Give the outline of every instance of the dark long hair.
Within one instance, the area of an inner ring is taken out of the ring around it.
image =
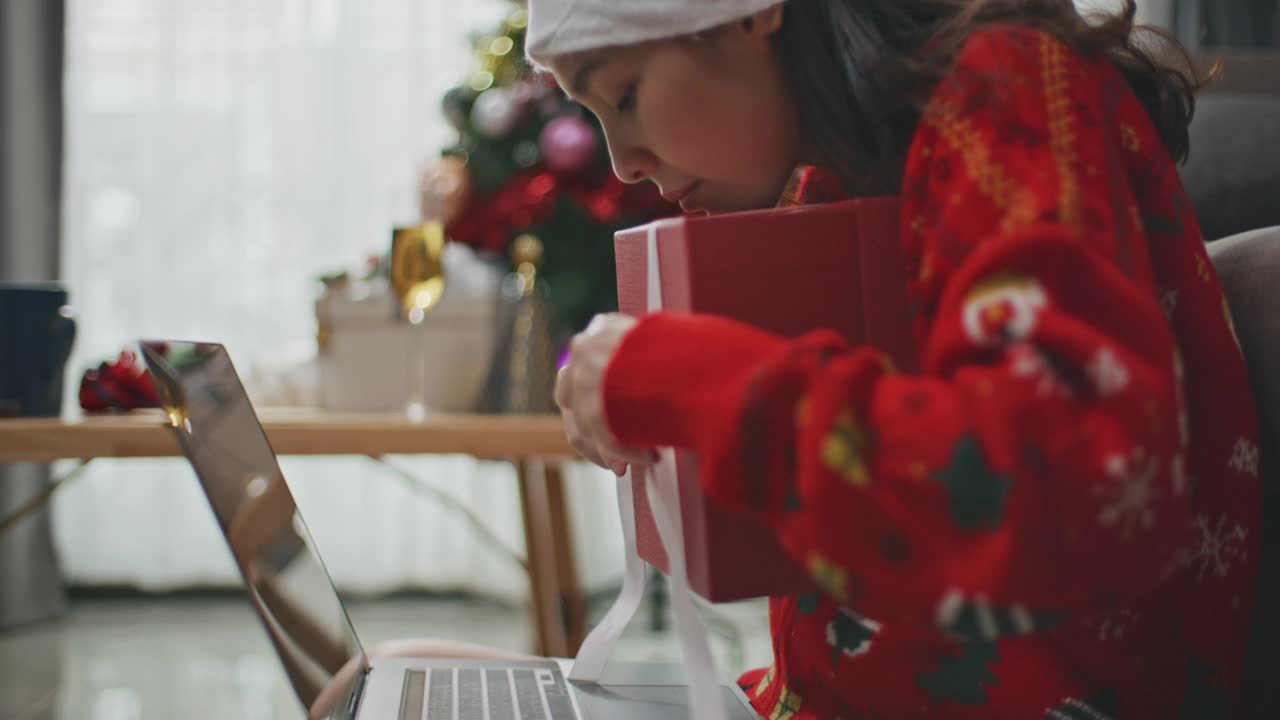
[[[993,23],[1016,22],[1050,33],[1081,54],[1104,57],[1118,68],[1148,112],[1171,156],[1180,163],[1188,153],[1188,124],[1194,110],[1194,93],[1203,82],[1187,52],[1166,32],[1135,24],[1135,0],[1127,0],[1118,14],[1081,16],[1071,0],[792,0],[784,6],[784,22],[774,41],[801,114],[802,126],[812,159],[831,165],[853,192],[895,192],[908,146],[928,94],[946,72],[971,32]]]

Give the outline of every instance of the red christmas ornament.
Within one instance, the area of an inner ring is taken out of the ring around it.
[[[585,209],[596,222],[606,225],[619,225],[627,218],[635,218],[639,221],[678,214],[679,209],[665,201],[652,183],[624,184],[607,170],[582,174],[572,177],[559,175],[537,166],[516,173],[498,190],[486,196],[472,196],[446,229],[451,240],[469,245],[477,250],[504,255],[510,240],[530,227],[549,221],[560,198],[566,196]]]
[[[516,174],[499,190],[487,196],[474,198],[454,222],[448,225],[447,230],[450,238],[484,251],[505,254],[507,242],[517,234],[532,225],[544,222],[549,219],[563,187],[553,174],[534,168]]]

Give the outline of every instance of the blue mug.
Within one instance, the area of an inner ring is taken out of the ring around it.
[[[66,366],[76,334],[76,325],[69,306],[67,290],[55,284],[0,283],[0,416],[58,416],[61,411]]]

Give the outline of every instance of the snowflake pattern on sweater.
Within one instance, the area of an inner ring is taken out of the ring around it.
[[[918,375],[895,374],[875,347],[852,348],[828,331],[785,340],[718,317],[657,313],[643,318],[623,342],[605,375],[605,404],[610,428],[628,446],[684,446],[700,453],[704,488],[724,503],[760,514],[824,592],[770,600],[774,662],[740,678],[761,717],[843,720],[1236,717],[1258,544],[1257,427],[1247,377],[1192,210],[1157,132],[1121,74],[1103,59],[1083,57],[1049,35],[1017,25],[997,25],[973,34],[925,107],[904,171],[902,230],[921,355]],[[811,166],[796,171],[782,204],[830,201],[842,195],[829,174]],[[677,378],[687,366],[702,367],[696,407],[678,382],[659,389],[645,378]],[[772,485],[767,492],[745,492],[746,463]],[[680,412],[696,422],[664,422]]]

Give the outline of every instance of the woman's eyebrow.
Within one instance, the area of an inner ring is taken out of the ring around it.
[[[608,60],[606,56],[601,55],[593,58],[585,62],[575,73],[570,86],[571,91],[575,95],[580,95],[584,93],[591,74],[607,64]]]

